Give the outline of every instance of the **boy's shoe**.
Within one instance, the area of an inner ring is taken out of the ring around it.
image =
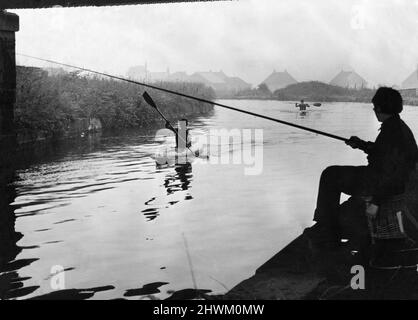
[[[311,257],[315,261],[322,253],[326,254],[335,251],[339,250],[341,245],[339,237],[332,232],[330,228],[317,223],[311,227],[304,230],[303,234],[307,242],[307,246],[310,252]]]

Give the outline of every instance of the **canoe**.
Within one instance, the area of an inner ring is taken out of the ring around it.
[[[175,148],[167,148],[169,149],[164,149],[154,154],[153,158],[155,161],[157,166],[171,166],[192,163],[196,158],[207,159],[210,157],[206,156],[201,156],[199,150],[197,150],[197,157],[191,150],[187,149],[180,152]]]

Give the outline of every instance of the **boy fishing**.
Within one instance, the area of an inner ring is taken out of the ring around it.
[[[366,206],[366,210],[369,215],[376,215],[381,202],[393,196],[403,194],[410,174],[415,168],[418,157],[418,148],[413,133],[399,116],[403,109],[403,101],[399,92],[391,88],[381,87],[377,91],[372,100],[376,117],[381,124],[380,132],[374,142],[366,142],[354,136],[345,142],[354,149],[359,149],[367,154],[368,166],[330,166],[323,171],[320,179],[316,210],[314,216],[315,226],[304,230],[312,249],[334,249],[340,244],[340,228],[338,220],[338,212],[341,193],[357,196],[371,196]]]

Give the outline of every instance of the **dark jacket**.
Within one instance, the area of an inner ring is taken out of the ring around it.
[[[365,178],[361,186],[363,194],[370,194],[374,196],[374,202],[378,204],[383,198],[390,196],[404,193],[406,184],[418,160],[418,148],[413,134],[409,127],[402,121],[400,117],[396,114],[383,122],[380,129],[380,132],[374,143],[367,142],[363,149],[368,155],[368,165],[365,169]]]

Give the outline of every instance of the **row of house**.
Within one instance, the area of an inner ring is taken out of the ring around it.
[[[347,71],[341,70],[329,83],[329,84],[346,88],[356,89],[367,88],[367,81],[356,72],[354,71]],[[270,90],[270,91],[274,92],[276,90],[284,88],[289,85],[294,84],[299,82],[285,70],[282,72],[277,72],[274,70],[262,83],[266,84]],[[410,94],[418,96],[418,65],[417,68],[406,80],[402,82],[402,86],[399,89],[405,94]]]
[[[402,84],[401,93],[402,91],[403,96],[413,96],[417,97],[418,95],[418,65],[416,69]]]
[[[202,83],[213,88],[218,96],[224,96],[233,95],[240,91],[251,89],[252,85],[237,77],[233,77],[226,75],[223,71],[213,72],[215,71],[196,72],[190,75],[185,72],[177,72],[171,73],[169,69],[162,72],[153,72],[149,71],[146,64],[143,66],[135,66],[130,68],[127,73],[127,77],[136,80],[144,82],[157,82],[161,81],[180,82],[189,82]],[[341,70],[329,83],[329,84],[346,88],[359,89],[367,87],[367,81],[353,70],[349,71]],[[276,90],[284,88],[289,85],[299,83],[287,70],[277,73],[275,69],[262,83],[266,84],[270,91],[274,92]],[[402,83],[399,89],[403,95],[410,96],[418,96],[418,65],[417,69],[408,77]],[[45,68],[49,75],[55,75],[65,72],[63,68]]]
[[[340,86],[340,87],[349,88],[359,89],[367,87],[367,82],[359,75],[354,71],[345,71],[343,70],[335,76],[330,82],[331,85]],[[284,88],[289,85],[298,83],[298,81],[286,70],[282,72],[277,72],[274,70],[262,83],[266,84],[270,90],[270,91],[274,92],[276,90]]]
[[[218,96],[228,95],[232,95],[237,92],[251,88],[253,86],[238,77],[227,76],[223,71],[216,72],[210,71],[200,72],[196,72],[190,75],[185,72],[178,72],[170,73],[169,68],[164,72],[152,72],[147,69],[147,65],[142,66],[135,66],[130,68],[127,73],[128,78],[140,81],[147,82],[172,81],[173,82],[189,82],[202,83],[213,88]]]

